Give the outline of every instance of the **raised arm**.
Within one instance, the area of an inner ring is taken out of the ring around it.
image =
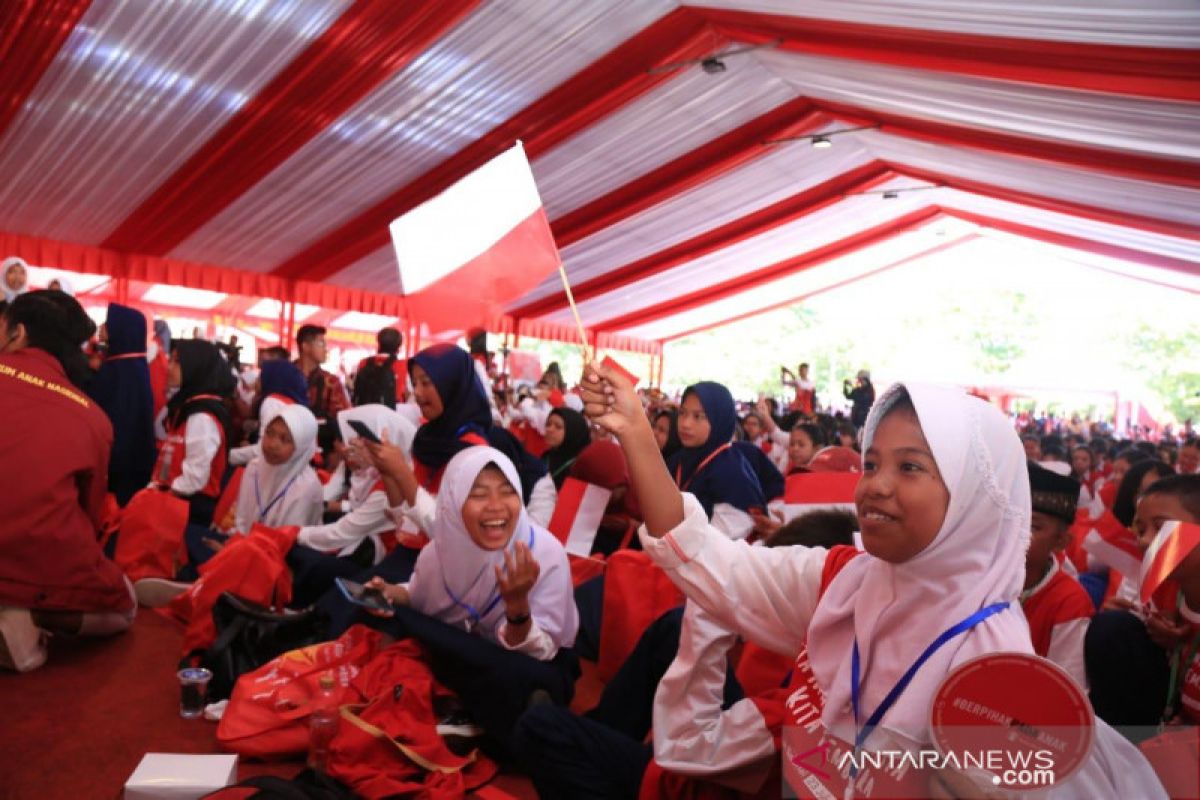
[[[633,485],[640,503],[648,533],[653,537],[662,537],[681,523],[684,518],[682,497],[663,460],[648,419],[632,386],[626,378],[602,365],[592,364],[586,367],[581,387],[586,415],[616,436],[624,452]]]
[[[586,414],[619,437],[644,515],[643,548],[681,590],[726,627],[766,648],[787,655],[795,655],[805,637],[816,603],[826,550],[818,548],[759,548],[733,541],[712,526],[695,498],[681,494],[666,468],[641,405],[627,380],[592,364],[586,369],[583,387]]]

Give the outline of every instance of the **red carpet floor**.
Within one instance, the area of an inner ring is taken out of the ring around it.
[[[214,722],[183,719],[178,716],[178,687],[174,674],[182,637],[180,627],[153,612],[142,611],[131,631],[109,640],[53,641],[47,665],[23,676],[0,671],[0,708],[5,716],[0,725],[0,800],[114,800],[121,797],[123,784],[146,752],[217,753]],[[536,798],[530,782],[521,775],[501,775],[492,785],[518,798]],[[241,778],[264,773],[290,775],[299,771],[301,764],[256,764],[242,761],[238,770]],[[575,708],[589,708],[598,697],[598,687],[588,669],[581,683]]]

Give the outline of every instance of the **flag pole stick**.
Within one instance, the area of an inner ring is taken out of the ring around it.
[[[564,265],[560,262],[558,268],[560,276],[569,305],[571,311],[577,326],[583,351],[585,364],[592,362],[592,355],[585,328],[578,310]]]

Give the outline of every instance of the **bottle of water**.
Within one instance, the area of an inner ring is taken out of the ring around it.
[[[309,768],[322,773],[326,771],[330,743],[337,731],[340,717],[337,699],[334,692],[335,684],[333,674],[327,673],[319,678],[319,691],[314,701],[310,721],[310,743],[307,764]]]

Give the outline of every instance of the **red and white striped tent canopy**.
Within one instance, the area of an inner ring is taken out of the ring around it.
[[[394,317],[404,312],[387,225],[520,139],[525,145],[584,319],[603,339],[637,348],[773,307],[983,235],[1018,236],[1087,262],[1192,291],[1200,290],[1200,8],[1194,0],[905,0],[409,0],[15,0],[0,9],[0,254],[21,256],[32,264],[219,292]],[[556,274],[491,326],[546,337],[570,334],[570,318]],[[810,136],[825,133],[833,146],[814,149]]]

